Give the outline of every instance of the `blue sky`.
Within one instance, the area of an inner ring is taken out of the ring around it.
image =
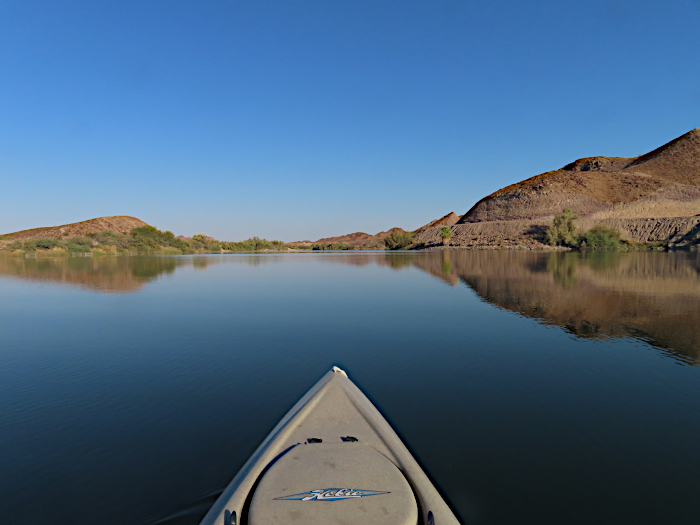
[[[700,125],[700,4],[697,0],[661,2],[629,1],[551,2],[365,1],[71,1],[55,2],[0,0],[0,232],[79,221],[105,215],[132,215],[177,234],[206,233],[227,241],[256,236],[292,241],[363,231],[374,233],[396,226],[411,230],[453,210],[462,215],[480,198],[506,185],[591,155],[633,156],[644,153]]]

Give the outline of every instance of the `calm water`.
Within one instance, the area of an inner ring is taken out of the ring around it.
[[[2,523],[101,524],[196,524],[278,419],[333,365],[342,366],[388,418],[465,523],[478,524],[700,523],[700,300],[700,259],[697,253],[562,253],[479,252],[345,253],[41,260],[0,258],[0,514]]]

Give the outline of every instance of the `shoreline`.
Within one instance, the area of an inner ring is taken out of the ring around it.
[[[687,251],[700,251],[700,246],[695,245],[674,247],[650,244],[648,245],[626,246],[614,248],[601,249],[589,248],[574,248],[562,246],[553,246],[543,245],[539,246],[523,245],[491,245],[455,246],[450,245],[432,246],[402,250],[372,249],[317,250],[301,249],[272,250],[266,249],[247,251],[234,251],[230,250],[212,251],[205,251],[190,253],[174,253],[168,250],[159,250],[147,252],[101,252],[96,250],[88,253],[78,253],[43,251],[29,252],[6,252],[0,251],[0,258],[56,259],[61,258],[97,258],[147,256],[172,256],[205,255],[249,254],[268,253],[280,254],[289,253],[346,253],[359,252],[410,253],[452,251],[524,251],[547,252],[602,252],[636,252],[653,251],[664,252]]]

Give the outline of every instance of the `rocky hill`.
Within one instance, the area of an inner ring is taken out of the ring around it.
[[[678,247],[700,244],[700,129],[695,129],[647,154],[632,158],[612,157],[592,157],[580,159],[557,170],[541,174],[501,189],[477,202],[452,228],[451,246],[477,248],[544,248],[545,231],[552,225],[553,217],[569,207],[579,216],[577,226],[581,232],[600,224],[619,230],[623,239],[641,243],[656,242]],[[429,248],[442,246],[439,227],[428,227],[416,233],[415,240]]]
[[[310,241],[300,241],[289,244],[299,246],[311,246],[315,244],[344,244],[358,248],[384,248],[384,239],[393,232],[399,232],[403,233],[407,231],[397,227],[373,235],[362,232],[358,232],[345,235],[320,239],[314,242]],[[452,226],[456,224],[460,218],[454,211],[423,226],[411,232],[415,234],[431,228],[438,228],[446,226]]]
[[[362,232],[357,232],[345,235],[320,239],[314,242],[310,241],[301,241],[288,243],[293,246],[311,246],[315,244],[323,245],[330,244],[343,244],[357,248],[384,248],[384,239],[394,231],[405,232],[400,228],[393,228],[374,235]]]
[[[417,229],[412,233],[417,233],[429,228],[446,227],[444,226],[450,227],[456,224],[460,219],[460,218],[455,212],[451,212],[443,217],[435,220]]]
[[[580,159],[557,170],[541,174],[501,189],[481,200],[460,219],[459,224],[492,221],[530,220],[550,220],[565,207],[571,208],[579,217],[597,220],[610,219],[628,219],[693,216],[700,213],[700,129],[695,129],[649,153],[633,158],[605,157],[593,157]]]
[[[103,217],[75,223],[58,226],[38,228],[20,231],[3,235],[0,235],[0,239],[10,241],[21,241],[41,239],[58,239],[98,233],[107,230],[125,234],[130,232],[133,228],[147,226],[149,225],[142,220],[129,216],[112,216],[108,217]]]

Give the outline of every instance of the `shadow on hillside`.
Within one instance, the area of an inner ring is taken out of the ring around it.
[[[548,227],[544,225],[530,225],[522,234],[529,237],[541,243],[546,244],[546,235]]]

